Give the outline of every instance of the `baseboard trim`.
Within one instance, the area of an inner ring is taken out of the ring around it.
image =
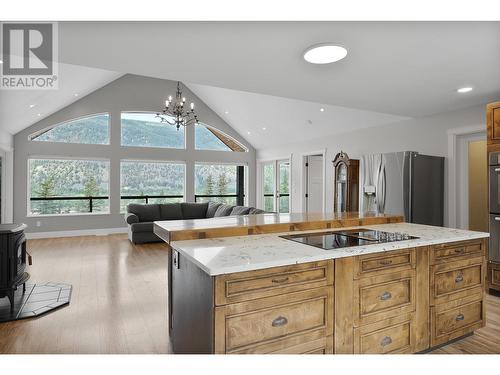
[[[27,239],[35,239],[52,238],[67,237],[90,236],[104,236],[112,234],[118,234],[127,233],[127,227],[123,227],[121,228],[111,228],[97,229],[81,230],[61,231],[41,232],[37,232],[25,233]]]

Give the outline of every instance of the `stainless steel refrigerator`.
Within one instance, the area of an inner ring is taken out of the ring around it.
[[[360,160],[360,211],[404,215],[406,222],[442,226],[444,209],[444,158],[420,154],[412,151],[369,155],[362,156]]]

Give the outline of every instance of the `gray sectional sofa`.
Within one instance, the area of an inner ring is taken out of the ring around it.
[[[153,233],[153,221],[180,220],[210,218],[235,215],[261,214],[265,211],[251,207],[226,205],[224,204],[210,202],[208,203],[182,203],[160,204],[129,204],[125,216],[126,223],[128,224],[128,234],[130,241],[136,244],[155,242],[161,242],[161,239]]]

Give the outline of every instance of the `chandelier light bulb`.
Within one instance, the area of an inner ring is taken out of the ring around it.
[[[191,103],[191,110],[195,109],[194,108],[194,103]]]
[[[172,96],[169,96],[168,99],[169,103],[172,99]]]

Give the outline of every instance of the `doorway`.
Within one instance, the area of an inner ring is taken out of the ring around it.
[[[290,159],[281,159],[279,160],[268,161],[262,163],[262,205],[264,210],[268,212],[289,213],[290,211]]]
[[[307,155],[305,167],[306,177],[305,185],[306,189],[305,193],[306,211],[307,213],[318,212],[323,212],[323,188],[324,184],[323,167],[323,155]]]
[[[321,213],[325,212],[325,151],[324,151],[302,155],[302,204],[303,212],[310,213]]]
[[[487,160],[487,145],[486,140],[477,140],[469,142],[468,147],[468,177],[469,189],[468,194],[469,198],[468,229],[478,231],[488,232],[489,228],[488,217],[488,196],[487,175],[488,171]]]
[[[489,228],[488,222],[489,218],[488,213],[488,193],[487,178],[488,172],[486,142],[486,133],[483,131],[473,133],[461,134],[456,137],[456,159],[455,163],[456,171],[455,188],[456,194],[456,227],[462,229],[467,229],[488,232]]]

